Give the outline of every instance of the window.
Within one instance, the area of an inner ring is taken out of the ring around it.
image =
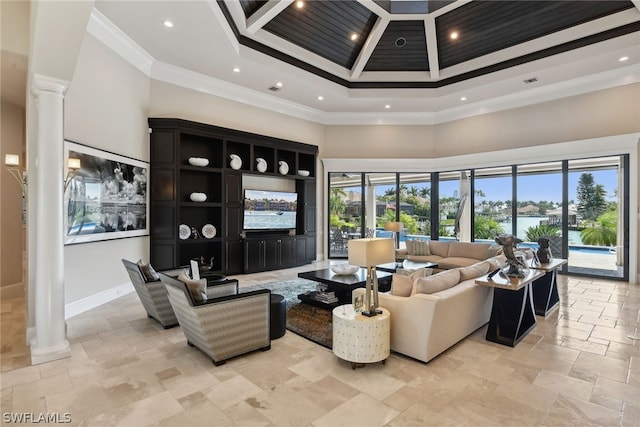
[[[513,233],[512,208],[512,168],[510,166],[496,168],[478,169],[474,170],[474,188],[473,192],[474,200],[474,240],[483,241],[494,241],[495,236],[502,233]]]

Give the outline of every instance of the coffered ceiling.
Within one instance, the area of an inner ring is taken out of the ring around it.
[[[495,1],[308,0],[170,1],[97,1],[89,30],[114,48],[116,43],[97,28],[109,28],[108,34],[121,36],[150,58],[152,77],[171,82],[197,81],[199,89],[325,123],[378,122],[436,122],[640,81],[640,0],[576,1]]]

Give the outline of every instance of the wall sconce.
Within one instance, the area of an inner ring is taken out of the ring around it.
[[[13,154],[6,154],[5,159],[5,165],[10,174],[13,176],[20,185],[22,190],[23,197],[27,198],[27,186],[26,175],[24,171],[20,168],[20,156]]]
[[[365,310],[362,314],[369,317],[375,316],[382,313],[378,308],[378,282],[376,272],[376,265],[393,262],[395,259],[393,239],[381,238],[367,238],[363,239],[356,239],[348,241],[348,260],[349,264],[365,267],[367,270],[367,274],[365,296]]]
[[[68,158],[68,171],[67,175],[64,180],[64,192],[66,192],[68,186],[73,179],[77,176],[78,172],[81,167],[80,159],[74,158]]]

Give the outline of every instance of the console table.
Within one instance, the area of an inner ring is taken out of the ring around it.
[[[530,268],[545,272],[544,276],[538,279],[533,282],[533,302],[536,315],[546,316],[559,304],[559,296],[557,288],[557,269],[568,262],[567,259],[553,258],[547,263],[543,263],[537,264],[532,262]]]
[[[475,283],[480,285],[493,287],[494,291],[492,309],[486,337],[486,340],[513,347],[536,325],[531,287],[533,282],[545,275],[543,271],[530,269],[524,278],[508,277],[497,274],[490,279],[487,274],[476,279]]]
[[[353,370],[365,363],[372,363],[381,361],[384,365],[390,353],[390,312],[379,306],[382,313],[372,317],[365,316],[355,311],[352,304],[346,304],[333,309],[333,351],[336,356],[344,360],[350,361]]]

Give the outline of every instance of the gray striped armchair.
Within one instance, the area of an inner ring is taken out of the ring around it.
[[[144,277],[137,263],[122,259],[122,261],[137,294],[146,311],[148,316],[156,320],[166,329],[173,327],[178,325],[178,321],[169,302],[165,285],[159,280],[150,282],[146,282]]]
[[[202,302],[195,302],[185,283],[166,274],[160,273],[161,280],[166,286],[170,302],[189,345],[196,347],[212,359],[216,366],[224,363],[227,359],[256,350],[269,350],[271,346],[270,331],[270,290],[265,289],[244,293],[235,293],[208,299]]]

